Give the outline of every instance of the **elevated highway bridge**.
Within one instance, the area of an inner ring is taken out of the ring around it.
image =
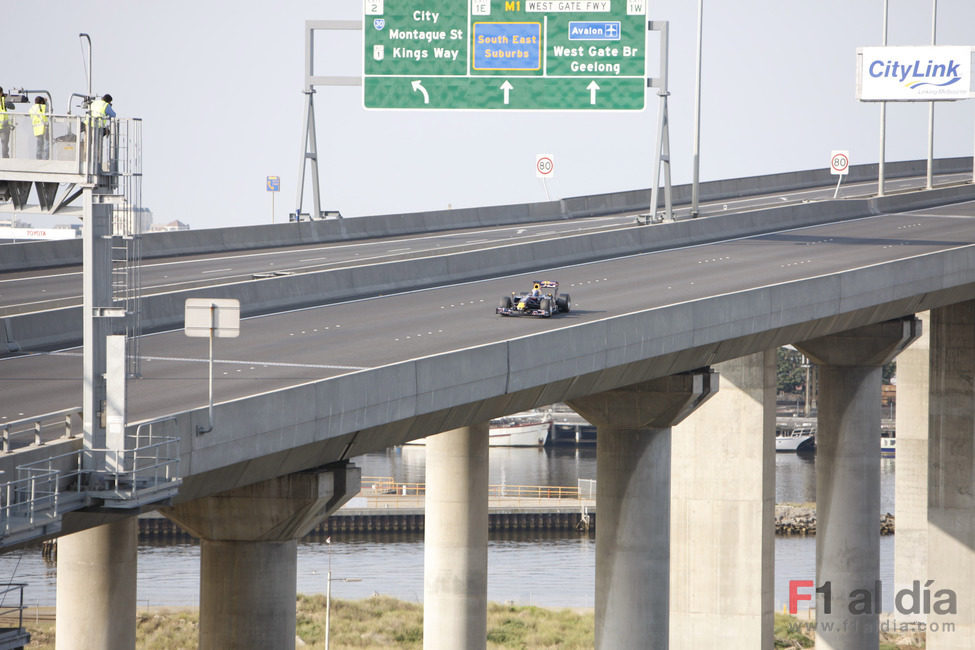
[[[207,433],[205,343],[172,328],[186,293],[168,294],[148,309],[159,331],[143,339],[143,378],[129,382],[128,435],[155,426],[177,441],[180,482],[157,507],[203,538],[201,625],[225,641],[239,625],[268,640],[282,628],[254,614],[258,601],[293,602],[294,540],[308,522],[324,516],[357,489],[351,457],[428,435],[426,611],[437,610],[446,648],[477,645],[486,561],[486,424],[492,417],[565,400],[599,427],[596,626],[601,647],[635,647],[650,637],[683,648],[701,623],[711,641],[719,628],[744,647],[768,647],[771,639],[771,538],[774,489],[774,348],[794,342],[823,367],[818,475],[820,529],[817,580],[834,580],[833,621],[858,623],[841,599],[876,575],[879,466],[879,367],[906,347],[912,361],[899,369],[898,422],[915,417],[926,454],[913,457],[924,477],[911,473],[910,489],[933,492],[922,513],[898,514],[898,527],[938,552],[923,569],[965,598],[975,597],[971,586],[952,579],[975,566],[971,503],[955,497],[970,488],[975,408],[968,369],[975,369],[975,188],[969,183],[887,197],[820,201],[641,227],[626,224],[636,210],[588,226],[585,218],[543,225],[525,242],[501,230],[500,241],[468,242],[446,256],[428,254],[241,284],[227,284],[239,271],[192,295],[239,296],[265,314],[243,320],[240,338],[217,340],[214,422]],[[72,408],[80,402],[81,356],[76,349],[30,352],[17,328],[42,322],[44,312],[19,313],[10,301],[6,341],[21,352],[0,360],[0,425]],[[131,512],[91,499],[35,533],[83,539],[63,556],[64,571],[82,575],[93,548],[132,546]],[[555,279],[572,298],[572,312],[550,319],[504,319],[492,315],[499,298],[538,277]],[[83,447],[74,437],[32,444],[0,456],[0,470],[13,477],[27,463],[46,462],[63,473]],[[835,648],[876,647],[876,629],[828,638]],[[721,510],[720,553],[694,512]],[[706,616],[689,604],[690,593],[724,594],[734,584],[734,596],[710,605]],[[108,559],[98,570],[126,584],[130,565]],[[222,615],[213,609],[221,598],[239,604],[238,615]],[[718,426],[722,453],[699,451]],[[972,634],[972,615],[961,612],[950,621]],[[898,451],[898,481],[913,456]],[[468,486],[465,494],[447,493],[447,479]],[[65,597],[82,584],[65,578]],[[264,585],[260,599],[245,586]],[[930,311],[924,325],[913,315]],[[55,301],[71,300],[69,287]]]

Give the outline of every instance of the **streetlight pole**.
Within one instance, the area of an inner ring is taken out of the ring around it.
[[[878,169],[878,196],[884,196],[885,174],[885,151],[886,129],[886,114],[887,102],[882,100],[881,104],[880,123],[880,145]],[[882,46],[886,47],[888,40],[888,12],[889,0],[884,0],[882,35]]]
[[[700,130],[701,96],[702,46],[703,22],[703,0],[698,0],[697,42],[696,65],[696,80],[694,106],[694,115],[695,122],[693,140],[693,171],[691,216],[696,218],[699,214],[699,185],[700,153]]]
[[[326,582],[326,602],[325,625],[325,650],[329,650],[330,645],[329,633],[330,635],[330,602],[331,580],[331,541],[330,536],[326,538],[326,542],[328,549],[328,566]]]
[[[933,161],[934,139],[934,118],[935,102],[930,100],[929,105],[928,136],[928,153],[927,166],[926,189],[933,189]],[[936,45],[937,5],[937,0],[932,0],[932,15],[931,38],[931,46]]]

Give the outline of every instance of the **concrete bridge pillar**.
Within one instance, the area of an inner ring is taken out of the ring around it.
[[[136,638],[137,518],[133,516],[58,538],[56,613],[56,649],[61,650],[87,650],[93,648],[108,650],[134,650]]]
[[[769,650],[773,647],[774,579],[775,429],[776,353],[774,349],[717,364],[722,389],[706,404],[673,428],[672,449],[670,650],[694,650],[707,647],[735,647]]]
[[[816,585],[829,591],[817,593],[817,648],[836,650],[876,650],[879,644],[880,578],[879,565],[880,485],[880,438],[882,366],[916,338],[920,330],[920,322],[911,317],[901,320],[889,321],[803,342],[795,345],[819,365],[820,390],[817,432],[816,487],[817,492]],[[824,630],[822,624],[832,625],[832,630]]]
[[[917,315],[923,324],[921,335],[897,357],[895,510],[896,520],[894,575],[894,593],[906,588],[910,589],[914,580],[924,581],[929,577],[927,567],[928,497],[928,468],[931,316],[928,311]],[[908,621],[924,621],[926,617],[920,612],[906,615],[898,614],[898,619]]]
[[[597,465],[595,645],[597,649],[638,648],[664,649],[668,647],[669,618],[671,461],[671,427],[689,414],[717,389],[717,375],[707,369],[697,372],[670,376],[569,401],[569,405],[597,427]]]
[[[296,542],[359,490],[360,470],[352,464],[284,476],[163,509],[163,513],[201,539],[200,604],[200,649],[205,650],[229,648],[252,649],[294,647],[296,623]]]
[[[488,531],[488,423],[483,423],[426,437],[426,480],[424,542],[424,650],[485,649],[487,641],[487,553]]]
[[[975,650],[975,300],[930,311],[930,391],[928,504],[928,573],[918,577],[920,589],[931,593],[931,610],[927,617],[927,647],[931,650]]]

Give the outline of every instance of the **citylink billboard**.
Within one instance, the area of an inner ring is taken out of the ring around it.
[[[865,47],[857,49],[857,98],[861,101],[924,101],[969,99],[975,96],[975,79],[972,74],[975,67],[975,48],[968,46],[912,46],[908,47]]]

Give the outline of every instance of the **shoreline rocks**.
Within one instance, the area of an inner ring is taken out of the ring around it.
[[[814,536],[816,532],[816,503],[805,503],[801,504],[789,503],[775,505],[775,534],[782,536]],[[890,513],[886,513],[881,516],[880,535],[894,535],[895,523],[895,517]]]

